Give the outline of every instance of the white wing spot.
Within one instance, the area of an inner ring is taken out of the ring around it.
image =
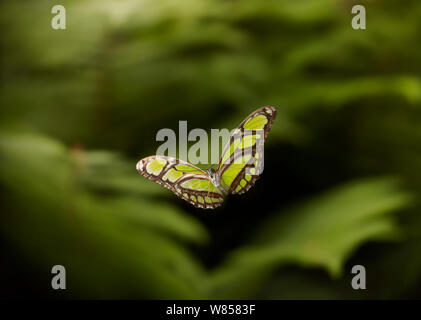
[[[143,160],[142,160],[138,162],[136,166],[137,171],[142,172],[143,172]]]

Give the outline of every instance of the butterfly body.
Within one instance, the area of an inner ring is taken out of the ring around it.
[[[263,169],[263,144],[271,127],[276,115],[275,107],[268,106],[257,109],[252,113],[235,129],[223,151],[217,169],[212,168],[205,171],[185,161],[171,157],[157,155],[144,158],[137,163],[136,168],[139,173],[147,178],[156,182],[171,190],[178,196],[199,208],[212,209],[220,206],[228,194],[241,194],[247,191],[254,185]]]
[[[207,168],[206,172],[209,176],[213,184],[225,195],[229,194],[228,193],[226,189],[221,185],[220,177],[216,170],[212,168],[208,169]]]

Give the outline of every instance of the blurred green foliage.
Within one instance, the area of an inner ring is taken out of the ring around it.
[[[67,12],[67,30],[59,31],[51,29],[51,7],[57,2],[48,0],[0,2],[1,57],[0,184],[2,207],[0,227],[4,250],[1,263],[4,291],[13,296],[29,294],[58,297],[49,287],[52,264],[66,265],[68,280],[67,298],[269,298],[396,298],[421,297],[421,283],[421,76],[421,3],[416,0],[365,1],[331,0],[278,1],[166,0],[62,0]],[[195,210],[165,189],[139,176],[134,169],[137,159],[153,154],[158,146],[154,136],[160,128],[177,128],[179,120],[189,120],[189,128],[233,128],[249,113],[261,105],[275,105],[279,113],[265,146],[265,171],[253,190],[240,197],[230,197],[223,208],[214,212]],[[368,291],[352,291],[350,269],[356,263],[367,267]],[[351,6],[364,3],[367,11],[367,30],[357,32],[351,28]],[[14,282],[20,270],[27,270],[30,283]]]

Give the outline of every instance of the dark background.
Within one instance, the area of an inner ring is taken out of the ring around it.
[[[417,1],[329,1],[325,0],[283,1],[162,0],[102,1],[89,0],[33,1],[0,1],[1,92],[0,167],[1,212],[0,217],[0,288],[2,298],[55,298],[242,299],[396,299],[421,297],[421,77],[421,3]],[[230,196],[222,208],[210,211],[196,209],[167,190],[137,174],[134,166],[139,159],[154,154],[160,143],[154,139],[159,128],[178,129],[178,121],[187,120],[189,129],[235,128],[250,112],[263,105],[274,105],[279,113],[265,144],[265,170],[253,189],[241,196]],[[358,263],[367,269],[367,291],[351,289],[351,268]],[[67,290],[51,290],[51,267],[58,264],[66,266]],[[57,3],[66,7],[67,30],[51,29],[51,7]],[[367,30],[353,30],[351,9],[354,4],[364,4],[367,11]]]

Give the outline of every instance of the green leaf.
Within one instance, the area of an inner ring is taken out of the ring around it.
[[[200,243],[208,240],[207,232],[198,221],[159,199],[141,196],[142,190],[135,194],[132,187],[122,186],[122,190],[131,189],[132,195],[122,192],[101,194],[97,189],[87,188],[80,177],[89,172],[89,179],[99,178],[102,172],[121,173],[123,160],[108,153],[87,155],[88,161],[82,161],[84,151],[70,151],[61,144],[44,136],[31,133],[2,133],[0,135],[0,151],[2,155],[0,166],[0,181],[5,195],[3,203],[7,224],[1,224],[2,231],[21,254],[29,259],[32,265],[47,270],[57,263],[65,265],[72,276],[72,294],[76,297],[98,297],[193,298],[202,295],[203,289],[202,280],[204,270],[184,245],[186,241]],[[131,174],[142,181],[135,169]],[[89,171],[88,166],[97,167]]]
[[[411,198],[408,193],[401,190],[396,180],[391,178],[379,178],[351,182],[320,195],[310,200],[277,213],[258,228],[251,243],[232,252],[223,264],[215,270],[209,284],[211,296],[217,298],[250,298],[275,269],[281,265],[288,264],[296,264],[308,267],[323,267],[334,277],[338,277],[341,273],[341,268],[348,257],[363,243],[370,240],[377,240],[396,239],[399,232],[392,216],[388,214],[404,207],[409,204]]]

